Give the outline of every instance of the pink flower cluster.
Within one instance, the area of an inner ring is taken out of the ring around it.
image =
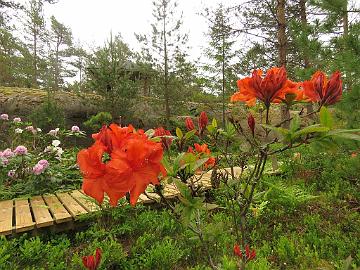
[[[39,175],[45,171],[48,167],[49,166],[49,162],[46,160],[40,160],[33,168],[33,172],[35,175]]]
[[[9,119],[9,118],[8,114],[1,114],[0,117],[1,120],[8,121]]]
[[[14,153],[17,155],[26,155],[28,151],[26,147],[21,145],[20,145],[15,148]]]

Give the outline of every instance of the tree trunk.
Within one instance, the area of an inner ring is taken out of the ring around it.
[[[285,8],[286,0],[277,0],[277,10],[278,32],[278,53],[279,53],[278,57],[279,65],[283,67],[286,67],[287,61],[287,46],[286,29]],[[281,120],[283,121],[286,119],[290,118],[290,113],[288,108],[286,105],[282,105],[281,108]],[[284,128],[289,128],[289,121],[285,121],[283,125]]]
[[[168,64],[168,53],[167,48],[166,29],[166,17],[164,14],[163,25],[164,43],[163,41],[164,49],[164,90],[165,110],[165,118],[167,127],[169,127],[170,121],[170,117],[169,92],[169,83]],[[165,15],[165,11],[164,9],[164,13]]]
[[[36,87],[38,86],[37,81],[38,83],[37,66],[37,35],[35,31],[33,34],[33,86]]]
[[[222,36],[222,111],[223,127],[225,128],[225,93],[225,47],[224,49],[225,44],[224,37],[224,33]]]
[[[278,43],[279,61],[279,65],[282,66],[286,67],[287,57],[286,58],[287,52],[287,46],[286,29],[285,12],[285,8],[286,0],[277,0],[277,11],[278,31]]]
[[[299,4],[300,8],[300,17],[303,29],[304,31],[308,26],[306,9],[306,4],[307,0],[300,0]],[[310,61],[308,56],[305,54],[303,54],[304,66],[305,69],[307,69],[311,67]],[[309,114],[313,112],[313,105],[310,101],[306,106],[306,110],[307,114]],[[308,118],[313,119],[313,117],[312,115]]]

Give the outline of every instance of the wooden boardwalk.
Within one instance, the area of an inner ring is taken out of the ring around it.
[[[100,209],[93,199],[84,194],[81,190],[73,190],[73,191],[42,195],[33,197],[29,199],[26,198],[0,201],[0,235],[9,235],[46,228],[60,226],[64,227],[68,222],[72,224],[82,216]],[[180,193],[174,184],[167,184],[164,189],[163,195],[167,198],[171,198],[175,197]],[[198,183],[205,189],[211,189],[211,184],[210,178],[211,176],[211,171],[202,175]],[[142,193],[138,201],[145,204],[154,202],[159,196],[155,193],[147,193],[148,197]]]

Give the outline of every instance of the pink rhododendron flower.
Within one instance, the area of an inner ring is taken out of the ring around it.
[[[13,122],[18,123],[20,123],[22,121],[21,118],[17,117],[13,119]]]
[[[46,169],[49,165],[49,162],[48,161],[43,159],[44,160],[41,160],[37,163],[42,166]]]
[[[6,158],[10,158],[14,156],[14,154],[10,148],[5,149],[2,153],[2,157]]]
[[[1,114],[0,117],[1,120],[7,120],[5,121],[9,120],[9,118],[8,114]]]
[[[0,159],[3,166],[4,166],[8,165],[9,161],[9,160],[5,158],[2,158]]]
[[[16,172],[14,171],[16,170],[12,170],[8,171],[8,177],[13,178],[14,177]]]
[[[75,125],[71,127],[71,131],[74,132],[80,132],[80,128],[77,126]]]
[[[36,164],[33,168],[33,172],[35,175],[39,175],[47,168],[44,168],[44,166],[38,163],[39,164]]]
[[[15,154],[18,155],[26,155],[27,153],[27,148],[24,146],[20,145],[19,147],[18,145],[14,151]]]

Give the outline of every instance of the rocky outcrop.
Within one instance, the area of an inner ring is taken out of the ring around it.
[[[62,91],[53,92],[49,93],[45,90],[24,88],[0,87],[0,113],[7,113],[13,116],[20,116],[26,117],[37,107],[43,103],[50,96],[64,111],[67,118],[82,118],[97,112],[97,107],[96,105],[101,98],[100,96],[94,94],[78,95],[74,93]]]

